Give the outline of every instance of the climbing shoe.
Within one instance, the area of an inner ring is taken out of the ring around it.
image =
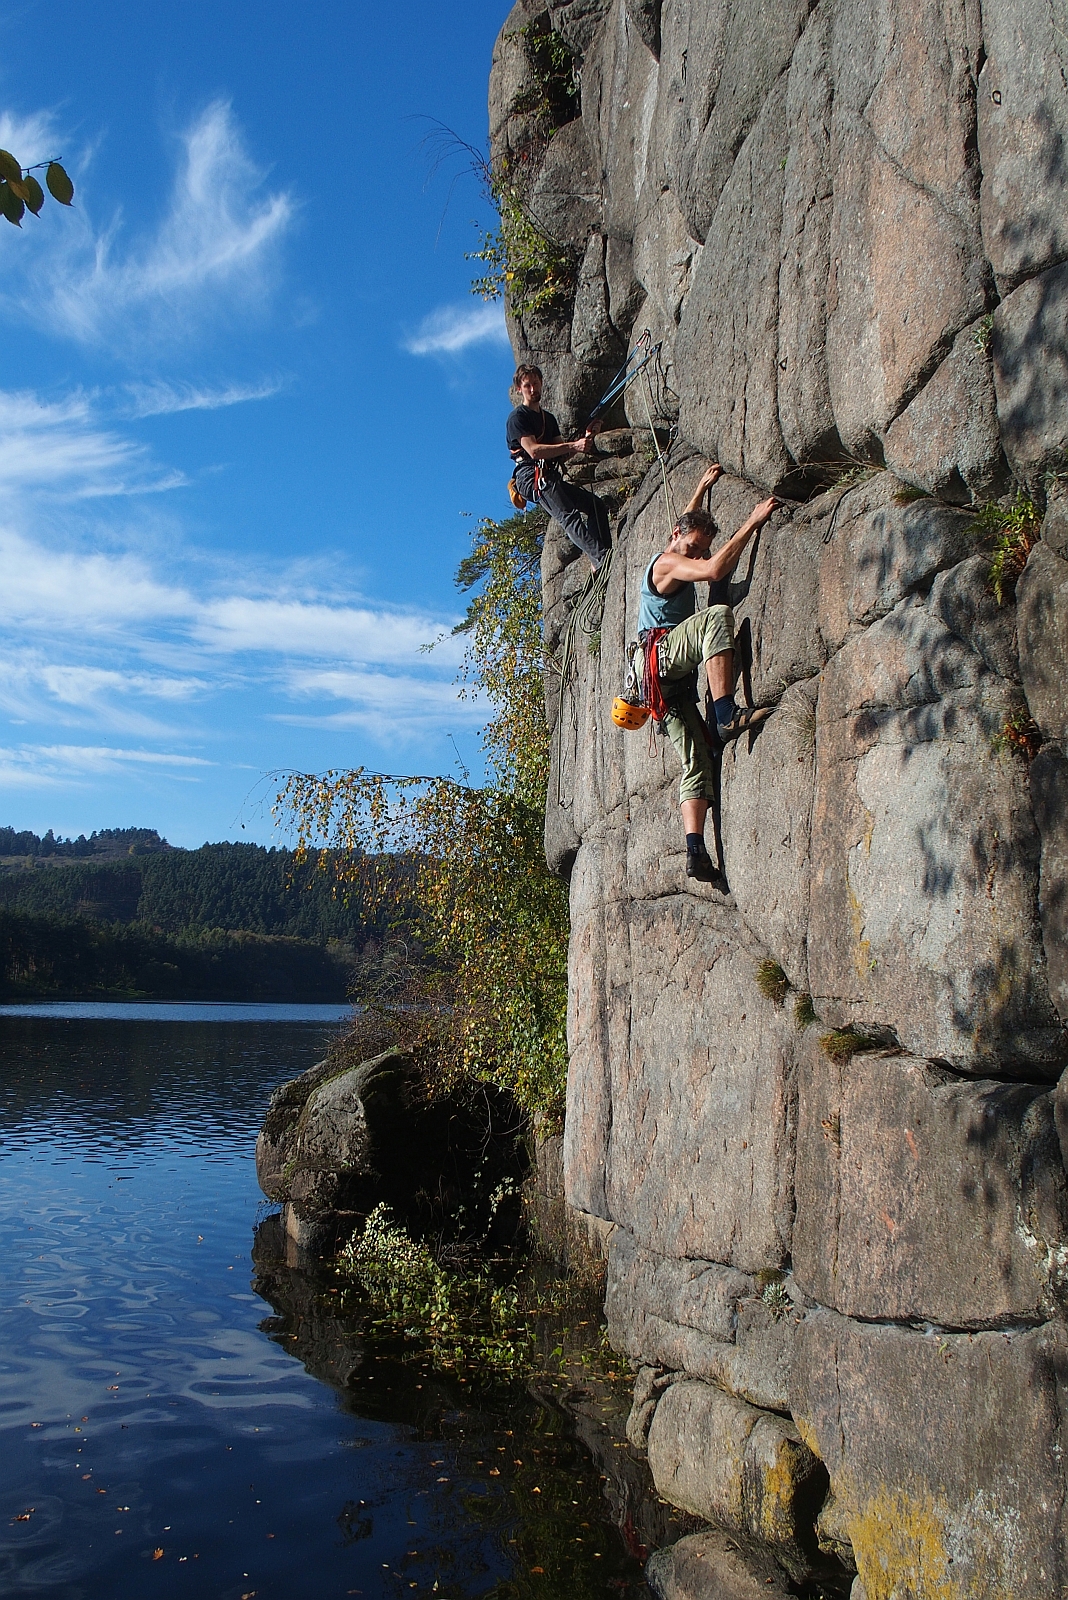
[[[692,849],[688,848],[686,854],[686,874],[688,878],[724,886],[724,881],[702,841],[700,847]]]
[[[725,744],[744,733],[752,731],[772,714],[774,707],[740,708],[728,724],[716,723],[716,730],[720,741]]]

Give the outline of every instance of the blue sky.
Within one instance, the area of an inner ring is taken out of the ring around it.
[[[77,186],[73,211],[48,202],[19,232],[0,219],[0,823],[67,834],[108,826],[156,826],[178,845],[224,838],[276,840],[262,775],[277,769],[365,766],[404,773],[479,768],[478,707],[456,697],[457,642],[425,652],[461,611],[452,580],[475,517],[508,514],[503,424],[511,364],[500,306],[486,306],[468,291],[485,203],[456,160],[433,172],[429,117],[484,145],[489,55],[508,5],[479,0],[448,8],[407,0],[394,5],[185,3],[150,7],[105,0],[98,5],[4,5],[0,67],[0,144],[24,164],[61,155]]]

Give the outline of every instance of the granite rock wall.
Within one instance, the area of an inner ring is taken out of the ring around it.
[[[489,111],[494,159],[527,154],[530,216],[576,261],[574,302],[510,322],[516,354],[544,367],[547,403],[568,426],[580,422],[640,329],[663,345],[650,385],[628,390],[624,423],[675,427],[667,462],[670,504],[655,467],[622,504],[599,642],[575,652],[575,680],[549,699],[556,734],[545,847],[571,886],[570,1069],[563,1157],[567,1202],[609,1236],[609,1332],[637,1370],[632,1432],[665,1498],[767,1548],[794,1580],[820,1547],[853,1570],[865,1600],[1044,1600],[1068,1584],[1068,1239],[1066,1035],[1068,1012],[1068,194],[1068,29],[1050,0],[520,0],[494,52]],[[734,587],[742,697],[779,708],[759,733],[724,753],[714,831],[730,892],[685,880],[674,752],[656,735],[622,733],[609,722],[645,568],[710,459],[725,467],[710,504],[725,534],[772,488],[787,501],[742,560]],[[541,141],[532,135],[529,27],[555,29],[574,50],[582,114]],[[978,508],[1019,493],[1032,499],[1042,528],[1018,583],[996,601]],[[543,561],[547,642],[555,648],[586,576],[571,547],[551,529]],[[734,1594],[717,1534],[653,1576],[659,1592]],[[834,1061],[819,1038],[851,1027],[880,1046]],[[760,961],[778,962],[792,989],[780,1007],[754,981]],[[792,1008],[807,995],[819,1022],[799,1028]]]

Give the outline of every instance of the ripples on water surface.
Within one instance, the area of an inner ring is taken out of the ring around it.
[[[608,1520],[598,1470],[553,1411],[525,1394],[475,1396],[363,1349],[356,1332],[318,1314],[293,1279],[271,1278],[273,1307],[254,1292],[250,1250],[254,1225],[263,1212],[252,1163],[255,1139],[271,1089],[321,1056],[337,1008],[169,1007],[128,1008],[38,1008],[0,1015],[0,1593],[82,1600],[168,1600],[172,1596],[300,1600],[306,1596],[526,1596],[567,1600],[641,1592],[640,1567]]]

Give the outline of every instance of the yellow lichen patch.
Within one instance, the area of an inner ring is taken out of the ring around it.
[[[947,1503],[926,1494],[916,1495],[884,1488],[848,1518],[853,1551],[868,1600],[900,1600],[906,1596],[924,1600],[973,1600],[977,1570],[983,1574],[983,1594],[991,1600],[1012,1600],[1012,1588],[1007,1586],[995,1543],[981,1526],[963,1527],[960,1512],[954,1514]],[[970,1550],[971,1559],[961,1560],[962,1548]]]
[[[793,1419],[794,1424],[803,1441],[817,1459],[821,1459],[817,1437],[814,1427],[805,1418],[795,1415]]]
[[[796,1502],[800,1487],[811,1467],[808,1451],[803,1444],[781,1437],[775,1440],[774,1447],[759,1463],[760,1476],[759,1505],[751,1508],[748,1520],[750,1531],[759,1537],[775,1544],[789,1543],[796,1537]]]
[[[848,877],[848,869],[846,885],[855,944],[854,953],[854,962],[858,975],[862,981],[868,979],[873,968],[872,963],[870,941],[864,938],[865,917],[864,908],[854,892]]]

